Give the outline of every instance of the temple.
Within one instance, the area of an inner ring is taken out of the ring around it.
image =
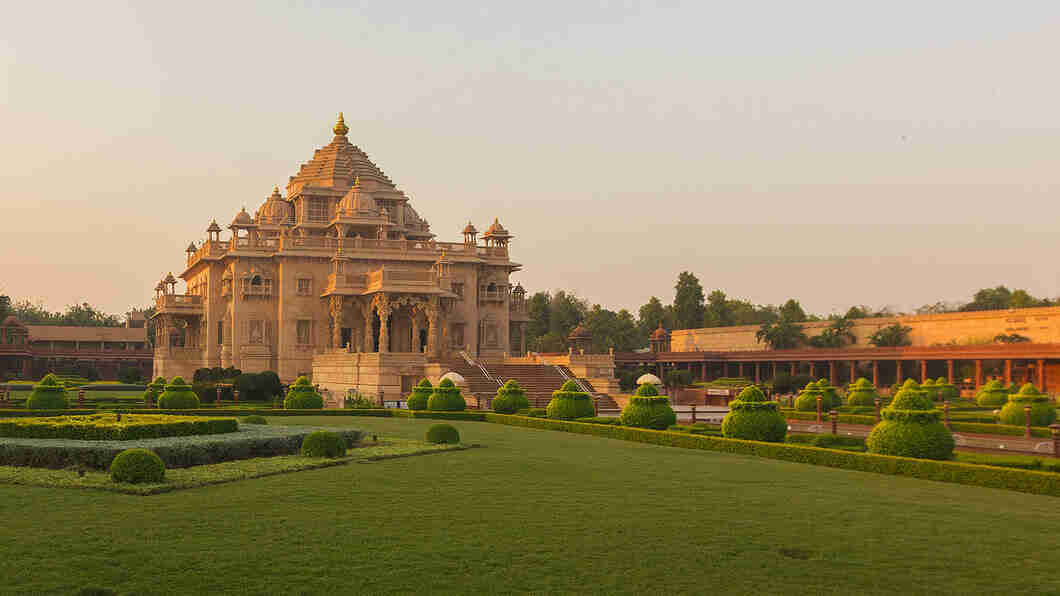
[[[206,239],[187,245],[186,267],[179,275],[167,274],[156,286],[154,375],[189,377],[199,367],[235,367],[248,372],[275,370],[285,382],[309,374],[317,384],[340,391],[352,388],[373,393],[404,391],[421,378],[446,368],[443,362],[465,358],[498,359],[525,352],[525,291],[509,278],[521,268],[508,255],[513,235],[495,218],[482,235],[470,221],[464,229],[462,242],[438,242],[427,221],[411,206],[409,197],[358,147],[349,142],[347,126],[340,113],[331,142],[320,149],[289,178],[283,193],[277,186],[252,215],[245,207],[234,216],[225,239],[215,220],[206,229]],[[186,283],[186,292],[177,294],[177,277]]]

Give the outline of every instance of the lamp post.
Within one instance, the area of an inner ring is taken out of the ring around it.
[[[822,397],[818,396],[816,399],[816,422],[821,424],[822,420]]]
[[[831,432],[833,435],[837,435],[838,411],[832,408],[829,413],[831,421]]]

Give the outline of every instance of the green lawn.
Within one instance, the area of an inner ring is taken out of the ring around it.
[[[313,470],[145,497],[90,491],[0,486],[0,511],[5,521],[0,543],[0,589],[8,593],[68,593],[84,585],[109,586],[123,593],[335,593],[624,593],[869,594],[1060,593],[1055,537],[1060,534],[1060,499],[707,452],[473,422],[455,422],[465,441],[485,444],[482,449]],[[312,417],[299,419],[306,425],[355,426],[387,436],[420,438],[432,420]]]

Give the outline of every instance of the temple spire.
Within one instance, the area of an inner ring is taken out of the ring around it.
[[[334,132],[336,136],[346,136],[349,130],[344,122],[343,113],[340,111],[337,122],[333,128],[333,132]]]

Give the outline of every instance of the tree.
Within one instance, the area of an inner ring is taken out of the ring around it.
[[[0,322],[2,322],[8,315],[12,313],[10,296],[5,295],[0,295]]]
[[[913,331],[911,327],[901,325],[900,323],[895,323],[877,330],[869,338],[869,343],[877,347],[898,347],[911,345],[911,341],[908,335]]]
[[[612,347],[617,351],[632,351],[642,345],[639,341],[636,323],[631,313],[623,308],[617,313],[603,308],[597,304],[589,312],[583,324],[592,334],[593,338],[592,343],[593,351],[600,353],[606,352]]]
[[[639,310],[638,325],[638,331],[643,340],[642,346],[647,344],[647,339],[652,332],[661,325],[665,328],[672,328],[672,324],[667,319],[667,313],[665,308],[657,297],[652,296],[647,303],[641,306]]]
[[[1014,333],[1012,334],[1000,334],[994,337],[994,341],[997,343],[1024,343],[1033,341],[1029,337]]]
[[[674,329],[689,329],[698,328],[703,325],[705,312],[703,289],[699,281],[692,273],[687,271],[680,273],[675,287],[675,295],[673,307],[675,319],[674,324]]]
[[[1001,285],[994,288],[985,288],[976,292],[972,301],[961,308],[962,311],[1000,310],[1009,308],[1012,297],[1012,292],[1005,285]]]
[[[782,318],[774,322],[763,323],[756,333],[756,342],[765,343],[775,350],[793,349],[807,340],[802,326],[791,320]]]
[[[810,343],[813,347],[822,348],[841,348],[846,342],[853,343],[856,341],[856,337],[851,330],[854,324],[853,321],[843,318],[834,320],[821,334],[810,339]]]
[[[733,324],[733,316],[731,304],[724,291],[718,289],[711,292],[707,299],[704,325],[708,327],[713,327],[728,326]]]
[[[527,304],[529,321],[528,320],[526,331],[528,339],[528,345],[532,345],[535,339],[540,337],[548,333],[550,326],[550,297],[548,293],[544,292],[537,292],[530,297]]]
[[[786,303],[779,308],[779,315],[780,319],[792,322],[803,322],[809,319],[798,301],[794,299],[789,299]]]

